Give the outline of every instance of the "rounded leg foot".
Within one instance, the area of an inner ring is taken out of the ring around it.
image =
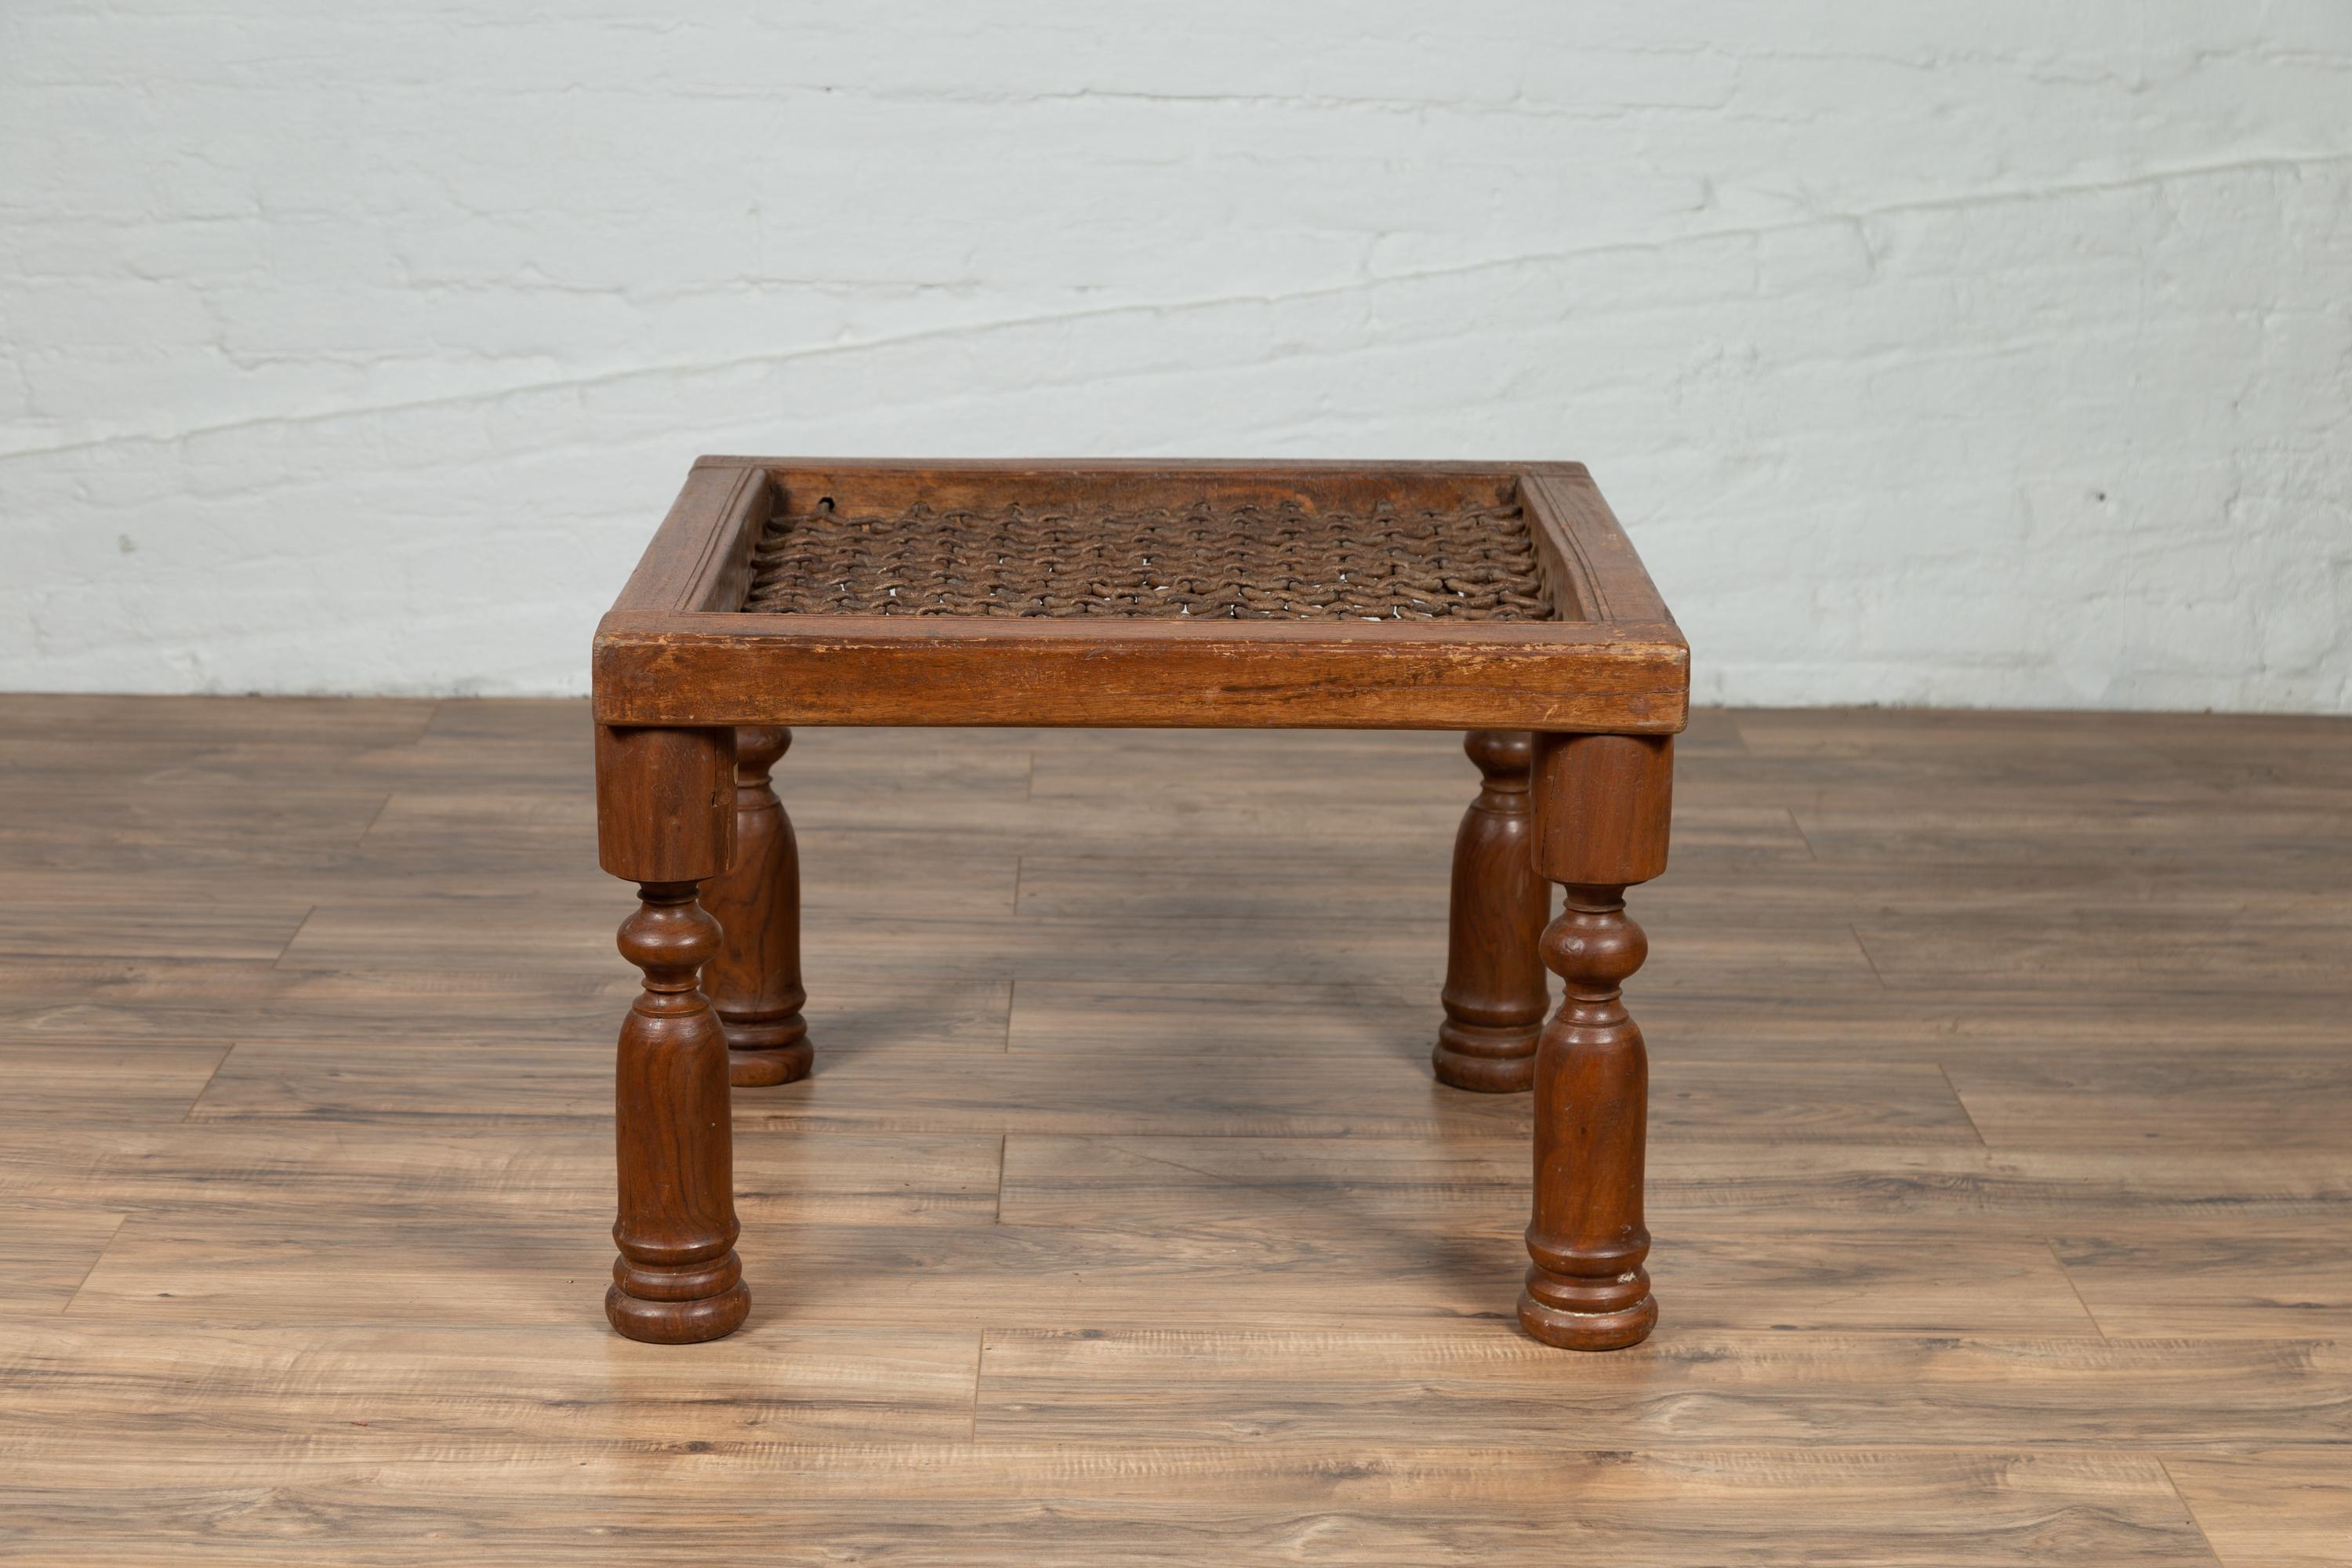
[[[1450,1087],[1482,1093],[1518,1093],[1533,1088],[1536,1049],[1540,1028],[1485,1029],[1447,1020],[1441,1027],[1432,1058],[1436,1079]]]
[[[1530,1288],[1519,1299],[1517,1314],[1523,1328],[1536,1340],[1557,1348],[1596,1352],[1627,1348],[1646,1339],[1656,1324],[1659,1310],[1654,1298],[1645,1292],[1630,1306],[1611,1310],[1587,1311],[1565,1310],[1537,1300]]]
[[[803,1027],[798,1030],[795,1037],[770,1044],[758,1037],[773,1031],[740,1030],[729,1026],[729,1075],[731,1087],[769,1087],[797,1081],[809,1076],[813,1067],[814,1049]]]
[[[607,1289],[604,1310],[613,1327],[625,1337],[645,1342],[673,1344],[701,1342],[725,1337],[745,1322],[751,1299],[747,1286],[739,1279],[730,1289],[716,1296],[692,1300],[656,1300],[629,1296],[616,1284]]]

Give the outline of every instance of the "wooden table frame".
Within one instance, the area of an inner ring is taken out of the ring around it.
[[[1666,866],[1673,742],[1687,714],[1688,647],[1584,467],[1574,463],[915,462],[704,457],[595,636],[593,674],[600,862],[639,888],[639,907],[620,926],[619,948],[645,977],[617,1047],[618,1255],[606,1312],[622,1334],[660,1343],[713,1340],[742,1323],[750,1300],[735,1249],[729,1087],[789,1083],[811,1069],[799,961],[799,869],[791,828],[769,780],[795,724],[1462,729],[1483,783],[1456,837],[1436,1075],[1463,1089],[1535,1092],[1535,1183],[1521,1324],[1546,1343],[1593,1351],[1637,1343],[1654,1324],[1642,1204],[1647,1055],[1619,993],[1647,951],[1622,896]],[[1200,497],[1341,508],[1384,499],[1440,503],[1514,496],[1528,517],[1553,620],[1344,622],[778,615],[743,612],[758,539],[780,503],[821,496],[895,510],[919,500],[939,510],[1016,497],[1027,504],[1178,505]],[[1547,968],[1563,980],[1565,999],[1548,1020]]]

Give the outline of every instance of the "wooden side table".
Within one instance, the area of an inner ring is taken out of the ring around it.
[[[796,724],[1143,726],[1461,729],[1484,782],[1456,839],[1437,1077],[1466,1090],[1535,1090],[1535,1187],[1520,1322],[1546,1343],[1591,1351],[1634,1344],[1654,1325],[1642,1199],[1647,1068],[1643,1039],[1619,996],[1647,949],[1622,896],[1666,867],[1673,737],[1686,721],[1688,647],[1582,465],[1129,462],[899,462],[703,458],[594,638],[600,862],[640,889],[618,945],[645,978],[617,1047],[618,1252],[607,1315],[631,1339],[688,1343],[730,1333],[748,1312],[732,1201],[730,1087],[787,1083],[811,1069],[798,953],[798,868],[791,828],[769,781]],[[1565,998],[1547,1022],[1546,967],[1564,981]],[[1551,882],[1563,888],[1564,910],[1547,922]]]

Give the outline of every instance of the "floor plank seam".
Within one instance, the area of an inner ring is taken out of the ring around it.
[[[2167,1481],[2213,1561],[2216,1568],[2231,1568],[2215,1545],[2187,1493],[2181,1487],[2171,1470],[2169,1461],[2162,1452],[2157,1452],[2154,1457]]]
[[[353,842],[355,847],[363,847],[370,834],[380,821],[394,797],[394,794],[388,793],[378,805]]]
[[[1950,1076],[1948,1066],[1939,1060],[1937,1064],[1938,1072],[1980,1146],[1990,1149],[1990,1144]]]
[[[977,1329],[975,1335],[975,1352],[967,1442],[977,1446],[977,1422],[983,1379],[988,1328],[983,1325]]]
[[[2054,1238],[2045,1238],[2045,1243],[2057,1268],[2103,1343],[2114,1343],[2084,1297],[2058,1249]]]
[[[1856,948],[1873,976],[1878,989],[1883,991],[1890,990],[1875,961],[1871,954],[1857,926],[1850,924],[1846,928],[1852,936]]]
[[[1792,827],[1806,849],[1809,859],[1817,864],[1821,863],[1821,858],[1802,824],[1792,807],[1783,807]]]
[[[194,1111],[213,1085],[236,1047],[236,1042],[231,1042],[222,1049],[203,1084],[199,1086],[184,1110],[178,1124],[182,1126],[198,1125],[194,1116]]]
[[[312,919],[316,916],[319,906],[313,903],[307,908],[304,915],[270,965],[273,972],[282,972],[282,966],[287,956]]]
[[[62,1317],[68,1315],[125,1226],[131,1215],[126,1212],[116,1215],[113,1226],[109,1230],[107,1239],[100,1247],[73,1290],[59,1307],[58,1316]]]

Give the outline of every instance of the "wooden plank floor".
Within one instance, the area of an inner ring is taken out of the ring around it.
[[[1428,1077],[1450,837],[1475,778],[1440,735],[805,731],[778,775],[803,845],[815,1079],[737,1097],[738,1172],[753,1320],[734,1340],[685,1350],[628,1344],[604,1329],[610,1039],[635,981],[612,947],[629,894],[594,868],[586,710],[579,703],[3,698],[0,713],[0,1562],[149,1563],[1199,1563],[2301,1565],[2352,1562],[2352,724],[2342,721],[1877,712],[1702,713],[1682,748],[1674,869],[1632,899],[1654,954],[1630,994],[1654,1054],[1652,1212],[1662,1328],[1642,1349],[1592,1358],[1537,1347],[1512,1322],[1525,1216],[1527,1100],[1449,1091]]]

